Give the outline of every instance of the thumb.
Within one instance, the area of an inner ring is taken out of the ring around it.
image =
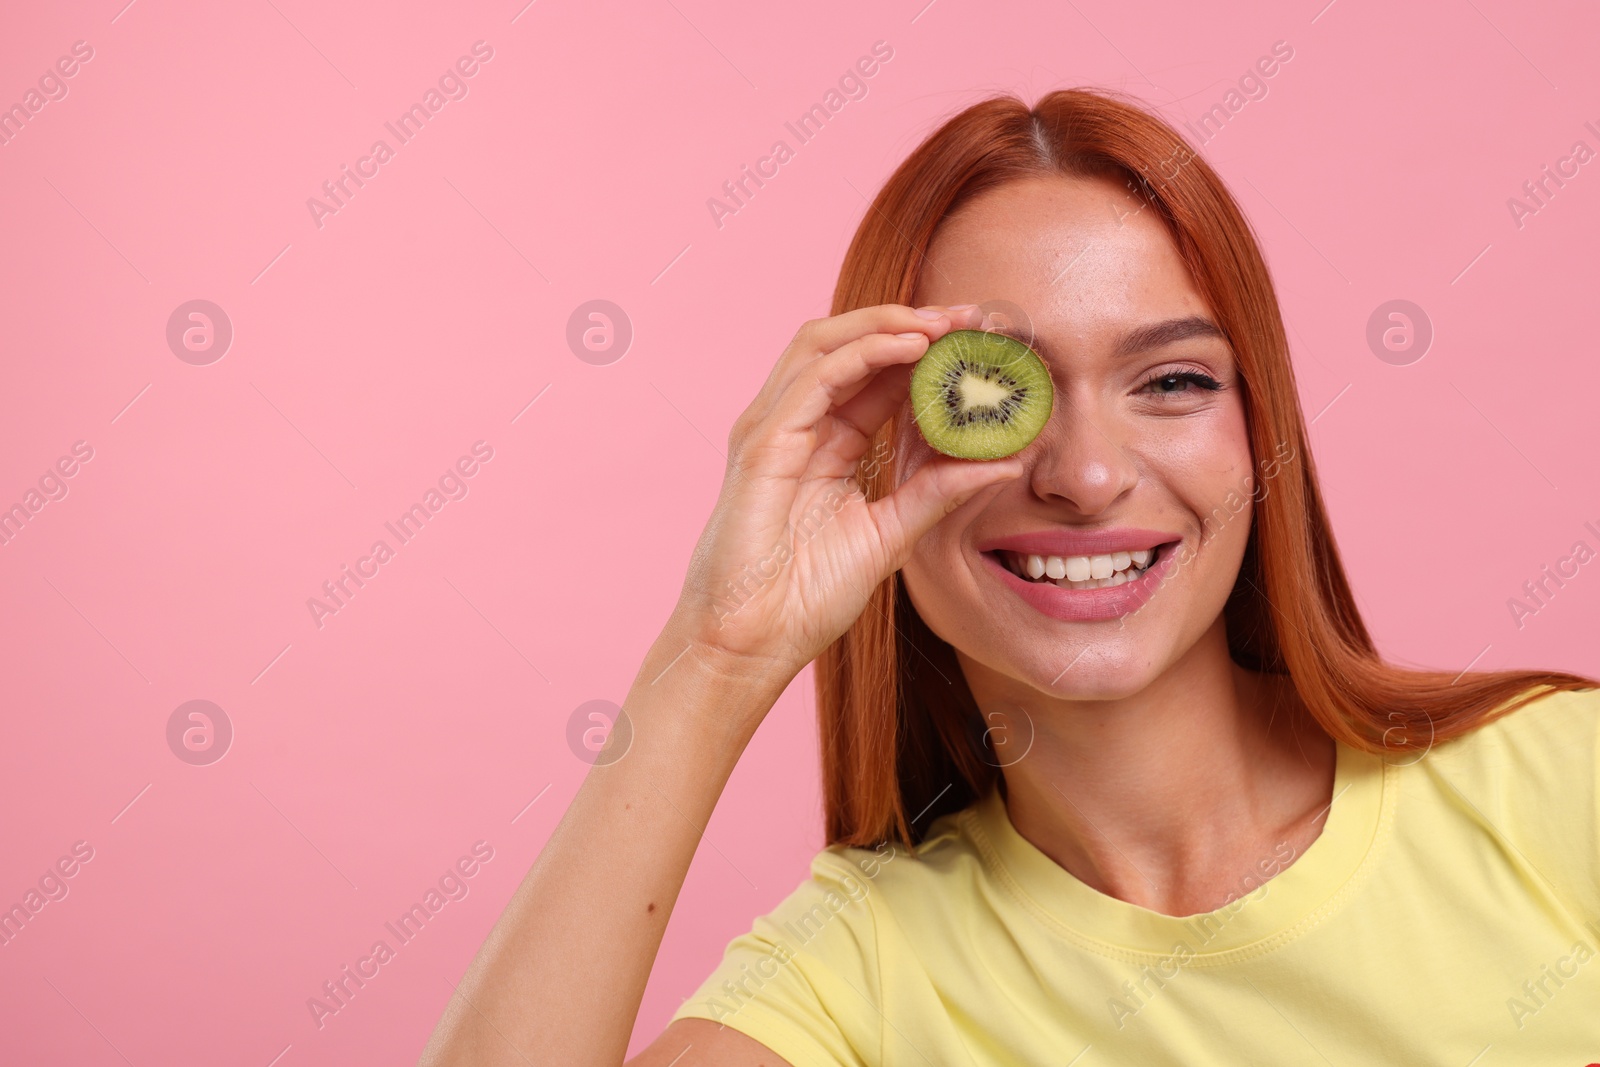
[[[1024,472],[1021,462],[1013,458],[989,461],[971,461],[940,457],[927,463],[895,491],[872,504],[871,509],[886,551],[895,568],[904,564],[918,540],[943,518],[984,490],[1020,476]]]

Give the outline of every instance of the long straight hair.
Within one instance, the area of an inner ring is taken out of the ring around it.
[[[1255,509],[1243,563],[1224,612],[1231,656],[1248,669],[1288,676],[1304,705],[1329,736],[1363,750],[1408,759],[1553,691],[1595,687],[1595,681],[1567,673],[1507,670],[1459,674],[1402,668],[1382,661],[1357,609],[1335,545],[1311,455],[1275,289],[1250,227],[1219,177],[1168,124],[1117,93],[1064,89],[1047,95],[1031,109],[1011,95],[989,99],[963,110],[933,133],[900,165],[870,205],[845,256],[832,303],[833,314],[882,303],[911,303],[936,226],[973,196],[1011,180],[1038,175],[1107,176],[1124,182],[1164,223],[1237,357],[1253,456],[1289,456]],[[952,649],[925,626],[893,574],[874,590],[868,608],[815,662],[827,842],[868,847],[889,839],[913,845],[936,816],[968,805],[992,785],[999,773],[977,741],[978,714]],[[869,500],[881,497],[897,484],[892,464],[878,464],[859,475]],[[876,456],[896,432],[893,418],[878,434]]]

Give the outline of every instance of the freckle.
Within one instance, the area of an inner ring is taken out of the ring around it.
[[[631,810],[631,803],[625,803],[625,810]]]
[[[648,904],[647,911],[649,913],[653,913],[656,909],[656,905],[653,901]]]

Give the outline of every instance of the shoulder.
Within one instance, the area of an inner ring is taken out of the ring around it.
[[[882,953],[894,958],[905,951],[904,925],[929,930],[928,920],[961,905],[961,886],[977,877],[978,859],[965,827],[972,808],[936,820],[923,840],[914,848],[888,841],[873,847],[829,846],[813,856],[808,874],[788,895],[727,946],[722,963],[673,1017],[704,1017],[741,1030],[794,1062],[849,1062],[882,1041]],[[950,930],[948,921],[930,927]]]
[[[982,877],[983,865],[971,832],[973,807],[938,818],[916,846],[886,841],[873,847],[831,846],[818,853],[811,863],[810,876],[772,915],[792,919],[819,916],[818,907],[841,917],[858,932],[852,939],[864,950],[873,950],[879,927],[886,923],[898,924],[912,913],[936,910],[963,896],[960,887]]]
[[[894,916],[911,907],[929,907],[961,895],[961,887],[986,877],[976,829],[980,800],[966,808],[938,817],[915,847],[887,841],[871,849],[835,847],[826,850],[813,864],[813,877],[821,874],[847,882],[859,882],[874,905],[880,921]]]
[[[769,912],[754,919],[749,931],[728,942],[720,963],[673,1015],[673,1020],[704,1019],[737,1030],[798,1067],[874,1063],[883,1036],[877,1008],[880,987],[873,916],[868,898],[874,851],[831,847],[814,856],[807,876]]]
[[[1435,746],[1413,767],[1439,789],[1442,800],[1490,834],[1506,842],[1539,873],[1587,911],[1600,911],[1600,689],[1549,692],[1461,737]]]
[[[1600,688],[1574,692],[1550,691],[1459,738],[1434,746],[1422,762],[1435,769],[1491,785],[1517,787],[1517,792],[1526,797],[1541,795],[1569,807],[1578,787],[1586,783],[1592,798],[1600,752]]]

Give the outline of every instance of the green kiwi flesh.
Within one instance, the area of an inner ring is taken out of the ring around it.
[[[954,330],[931,344],[915,367],[909,387],[915,420],[927,443],[939,452],[956,458],[984,460],[1006,457],[1024,449],[1046,425],[1053,407],[1053,387],[1048,369],[1036,353],[1020,341],[999,333],[976,330]]]

